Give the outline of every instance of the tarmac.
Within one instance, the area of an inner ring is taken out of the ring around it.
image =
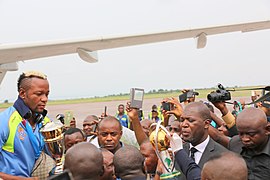
[[[48,114],[50,118],[55,118],[57,114],[62,113],[60,114],[65,114],[65,111],[69,110],[73,111],[75,119],[76,119],[76,124],[78,128],[82,128],[82,123],[86,116],[90,115],[94,115],[99,116],[104,112],[105,106],[107,106],[107,114],[112,115],[112,116],[116,115],[117,109],[119,104],[124,104],[125,106],[128,100],[125,101],[115,101],[103,102],[85,103],[77,104],[57,105],[48,105],[46,109],[47,109],[49,113]],[[160,105],[163,98],[157,98],[153,99],[144,99],[143,106],[144,116],[146,119],[148,114],[151,110],[152,105],[157,104],[155,105]],[[240,97],[244,99],[245,99],[246,103],[250,101],[250,97]],[[221,114],[220,111],[216,109],[215,108],[215,112],[220,118]],[[229,104],[227,105],[230,110],[232,110],[232,105]],[[197,97],[196,101],[203,100],[207,100],[205,99],[198,99]],[[239,100],[241,98],[232,98],[235,100]]]
[[[74,116],[76,120],[76,124],[78,128],[82,128],[82,123],[85,118],[89,115],[93,115],[100,116],[104,111],[106,105],[107,107],[107,114],[114,116],[117,112],[118,105],[121,104],[127,105],[126,104],[128,100],[124,101],[123,100],[119,101],[99,102],[84,103],[76,104],[52,105],[47,105],[46,108],[48,111],[48,117],[54,120],[57,114],[65,114],[66,111],[73,111]],[[151,111],[151,107],[155,104],[159,106],[160,105],[163,98],[157,98],[153,99],[144,99],[143,106],[144,117],[147,118],[148,113]],[[250,102],[250,97],[240,97],[244,99],[245,99],[246,103]],[[220,117],[221,115],[219,111],[220,110],[215,109],[215,113]],[[232,105],[228,105],[228,109],[232,110]],[[196,101],[203,100],[207,100],[205,99],[198,99],[197,97]],[[239,100],[240,98],[233,98],[233,100]],[[0,109],[0,112],[4,110],[5,109]]]
[[[128,100],[124,101],[119,101],[100,102],[86,103],[76,104],[56,105],[49,105],[45,107],[48,111],[48,116],[51,118],[55,118],[57,114],[62,113],[60,114],[65,114],[65,111],[69,110],[73,111],[75,119],[76,119],[76,124],[78,128],[82,128],[82,123],[85,118],[89,115],[93,115],[100,116],[105,110],[105,106],[107,106],[107,114],[110,115],[115,116],[117,112],[118,106],[120,104],[124,104],[125,106]],[[143,103],[144,116],[147,116],[150,111],[153,104],[160,105],[161,102],[163,98],[158,98],[154,99],[145,99]]]

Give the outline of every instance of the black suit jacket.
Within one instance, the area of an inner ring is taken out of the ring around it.
[[[186,176],[187,180],[200,180],[201,178],[201,170],[199,166],[191,159],[185,151],[186,150],[180,149],[175,155],[175,160],[181,170],[185,176]]]
[[[221,145],[217,143],[211,138],[210,138],[208,143],[202,155],[198,165],[202,169],[204,164],[213,156],[220,154],[229,150],[227,149]],[[183,145],[185,150],[188,154],[190,154],[189,150],[190,146],[190,143],[186,143]],[[186,179],[182,172],[181,180],[185,180]]]

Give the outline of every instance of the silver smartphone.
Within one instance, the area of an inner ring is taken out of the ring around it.
[[[142,107],[144,95],[144,89],[136,88],[131,88],[130,91],[130,100],[131,104],[130,107],[132,108],[141,109]]]

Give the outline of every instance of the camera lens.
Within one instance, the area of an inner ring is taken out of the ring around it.
[[[221,99],[220,94],[220,93],[213,92],[215,93],[211,93],[207,95],[207,97],[208,101],[212,102],[216,102],[220,101],[220,97]]]
[[[208,101],[212,102],[213,99],[211,94],[208,94],[207,97]]]

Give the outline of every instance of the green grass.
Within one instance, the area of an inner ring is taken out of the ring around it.
[[[69,104],[73,104],[95,102],[103,102],[112,101],[123,100],[127,100],[129,99],[129,95],[125,94],[127,95],[113,95],[101,97],[89,98],[74,99],[58,100],[50,100],[48,103],[48,105],[52,105]],[[178,91],[174,91],[172,92],[168,92],[150,93],[152,94],[146,93],[144,98],[149,99],[157,98],[174,97],[178,98],[179,94],[182,94]],[[213,88],[209,88],[205,89],[195,89],[195,91],[199,92],[199,94],[198,98],[201,98],[206,99],[207,95],[208,94],[212,91],[213,91],[217,90]],[[251,95],[250,91],[237,91],[235,92],[231,92],[231,96],[234,97],[248,97]],[[1,103],[0,106],[0,108],[6,108],[12,105],[14,103]],[[236,89],[250,88],[254,88],[254,86],[250,87],[244,87],[238,88]]]

